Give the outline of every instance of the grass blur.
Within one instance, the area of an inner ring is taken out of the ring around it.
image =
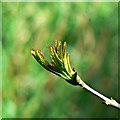
[[[118,3],[97,3],[93,2],[89,3],[80,3],[76,2],[68,3],[49,3],[45,2],[17,3],[6,3],[2,3],[2,72],[2,86],[3,90],[2,95],[2,118],[33,118],[37,117],[42,118],[89,118],[118,118],[118,113],[117,109],[104,105],[101,100],[96,97],[90,93],[79,87],[75,87],[69,84],[62,79],[51,73],[42,68],[32,56],[30,52],[30,48],[37,48],[43,50],[46,58],[49,59],[49,55],[47,51],[47,46],[54,44],[54,40],[58,39],[67,42],[67,52],[70,52],[72,66],[76,69],[78,73],[85,82],[96,90],[100,91],[100,92],[109,97],[112,97],[118,100]]]

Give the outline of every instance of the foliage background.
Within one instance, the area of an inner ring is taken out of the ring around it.
[[[3,102],[2,103],[2,117],[7,118],[27,118],[31,117],[33,118],[38,117],[43,118],[118,118],[118,110],[114,108],[104,105],[98,98],[79,87],[74,87],[67,83],[62,79],[43,69],[36,61],[32,56],[30,52],[30,48],[37,48],[42,49],[47,59],[49,59],[47,48],[48,44],[53,44],[55,39],[59,39],[63,41],[61,42],[67,41],[67,51],[70,53],[72,66],[78,71],[78,73],[84,81],[95,89],[107,96],[112,97],[118,100],[118,3],[81,3],[77,2],[67,3],[63,2],[59,3],[55,3],[51,2],[47,3],[42,2],[22,3],[6,3],[2,3],[2,72],[2,89],[3,87],[2,98]]]

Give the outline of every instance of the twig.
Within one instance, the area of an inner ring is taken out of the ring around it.
[[[112,98],[110,99],[101,94],[93,89],[83,82],[77,74],[77,73],[74,68],[73,70],[70,64],[70,55],[66,53],[66,42],[64,42],[63,47],[61,42],[62,41],[58,40],[56,42],[55,40],[55,44],[52,48],[51,46],[48,47],[51,58],[52,58],[51,63],[50,63],[47,61],[46,61],[42,52],[43,51],[41,51],[37,49],[32,49],[31,52],[32,54],[35,58],[40,64],[41,65],[47,70],[61,77],[71,84],[74,85],[78,85],[82,87],[88,91],[95,95],[101,99],[105,101],[103,102],[107,105],[110,105],[116,108],[120,109],[120,104],[113,99]]]
[[[120,104],[113,99],[112,98],[110,99],[106,97],[100,93],[96,91],[90,87],[85,83],[81,80],[81,79],[77,74],[77,78],[76,78],[79,83],[80,86],[90,92],[95,95],[99,98],[105,101],[102,101],[107,105],[113,106],[114,107],[120,109]]]

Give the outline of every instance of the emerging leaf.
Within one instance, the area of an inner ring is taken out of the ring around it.
[[[64,42],[63,47],[61,42],[60,40],[56,40],[55,42],[55,46],[51,47],[52,46],[48,46],[48,48],[51,58],[52,59],[50,63],[46,61],[42,52],[43,51],[41,51],[37,49],[33,49],[32,48],[31,53],[34,57],[40,64],[41,65],[47,70],[61,77],[71,84],[74,85],[78,85],[78,84],[77,80],[76,82],[77,72],[75,72],[74,67],[72,70],[70,63],[70,55],[66,53],[66,42]]]

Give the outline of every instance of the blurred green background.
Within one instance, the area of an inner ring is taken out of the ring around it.
[[[110,106],[107,106],[98,98],[80,87],[75,87],[69,84],[62,79],[55,75],[42,68],[32,56],[30,52],[30,48],[37,48],[42,50],[47,59],[49,55],[47,51],[47,46],[54,44],[54,40],[58,39],[67,42],[67,52],[69,52],[71,56],[71,63],[77,71],[83,80],[89,85],[96,90],[102,93],[108,97],[112,97],[119,101],[118,98],[118,3],[97,3],[93,2],[89,3],[71,2],[73,3],[67,2],[60,3],[51,2],[47,3],[42,2],[6,3],[2,3],[2,72],[2,86],[3,90],[2,95],[2,117],[5,118],[48,118],[118,118],[118,110]]]

